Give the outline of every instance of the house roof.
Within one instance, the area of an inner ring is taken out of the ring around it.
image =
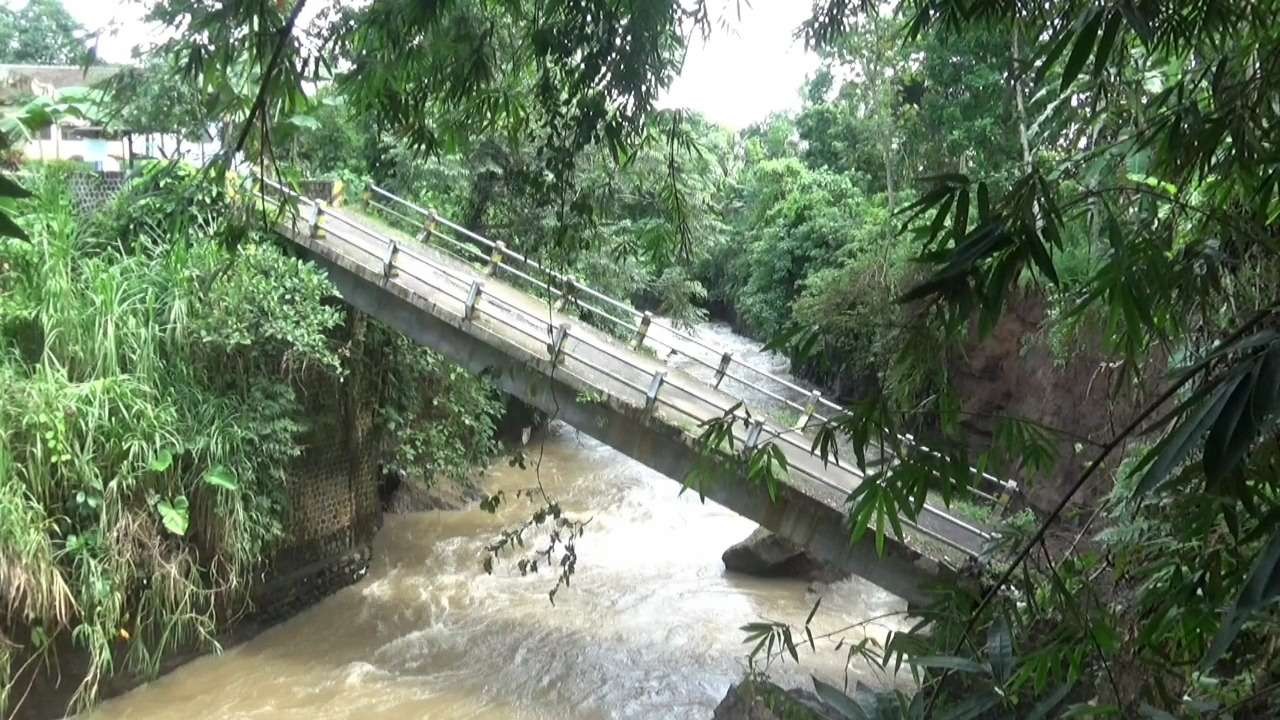
[[[70,87],[82,87],[94,85],[107,79],[127,66],[121,65],[93,65],[86,67],[76,66],[0,64],[0,105],[16,105],[34,96],[49,95],[56,91]]]

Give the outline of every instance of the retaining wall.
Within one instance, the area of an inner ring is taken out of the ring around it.
[[[307,416],[313,423],[304,440],[304,450],[288,471],[285,486],[288,508],[284,523],[286,538],[262,570],[266,580],[252,589],[253,613],[224,630],[218,639],[225,648],[248,639],[273,624],[284,620],[365,576],[371,557],[371,543],[381,524],[381,503],[378,495],[380,444],[374,425],[376,391],[359,370],[365,363],[353,363],[356,367],[341,384],[319,375],[302,382]],[[42,720],[61,717],[87,667],[87,655],[66,641],[58,645],[58,672],[43,672],[34,678],[30,692],[12,720]],[[99,698],[103,699],[124,693],[147,680],[136,675],[123,672],[102,682]],[[162,675],[205,653],[200,648],[171,654],[162,664]],[[364,318],[353,310],[349,326],[353,354],[361,352]],[[17,678],[17,685],[24,688],[32,679],[28,673]]]

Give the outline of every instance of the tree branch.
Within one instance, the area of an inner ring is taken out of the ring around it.
[[[270,58],[261,78],[258,90],[245,122],[232,149],[227,154],[228,160],[235,157],[243,149],[255,119],[264,110],[271,80],[291,36],[298,17],[306,4],[306,0],[297,0],[285,23],[278,32],[279,36]]]

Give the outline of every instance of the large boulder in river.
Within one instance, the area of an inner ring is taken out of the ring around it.
[[[730,687],[724,698],[714,711],[713,720],[833,720],[841,716],[834,713],[813,694],[799,689],[786,690],[768,681],[748,678]]]
[[[384,511],[388,513],[408,513],[438,510],[461,510],[483,497],[482,493],[470,483],[445,477],[430,482],[418,477],[400,475],[392,484],[385,480],[381,489]]]
[[[786,577],[806,579],[827,579],[838,574],[794,543],[763,528],[758,528],[749,537],[727,549],[721,556],[727,570],[763,577]]]

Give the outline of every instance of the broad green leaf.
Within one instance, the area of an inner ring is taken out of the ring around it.
[[[1122,24],[1123,15],[1118,12],[1111,12],[1107,20],[1098,43],[1092,73],[1093,77],[1097,78],[1101,76],[1111,55]]]
[[[1142,703],[1139,709],[1139,717],[1149,720],[1178,720],[1175,716],[1169,713],[1154,707],[1146,703]]]
[[[21,198],[27,198],[32,196],[32,193],[10,178],[4,175],[0,175],[0,197]]]
[[[971,659],[954,656],[948,656],[931,655],[909,657],[908,662],[912,665],[922,667],[951,670],[959,672],[978,674],[986,674],[990,671],[988,667]]]
[[[1233,642],[1247,620],[1258,610],[1280,598],[1280,529],[1277,529],[1257,556],[1246,581],[1232,608],[1225,613],[1220,629],[1200,664],[1201,670],[1208,670],[1222,657]]]
[[[1218,416],[1228,397],[1242,379],[1241,374],[1237,373],[1214,386],[1209,386],[1191,398],[1184,406],[1188,406],[1199,400],[1199,405],[1186,414],[1172,431],[1145,455],[1140,464],[1148,465],[1135,490],[1135,496],[1145,495],[1163,484],[1174,467],[1180,464]]]
[[[1099,705],[1086,702],[1084,703],[1077,703],[1067,707],[1061,716],[1065,720],[1072,718],[1115,718],[1120,717],[1119,709],[1113,705]]]
[[[981,715],[997,705],[1001,699],[996,695],[988,691],[984,691],[968,698],[954,705],[944,708],[938,716],[939,720],[971,720]]]
[[[843,720],[875,720],[870,714],[853,699],[840,690],[820,680],[816,677],[812,677],[815,692],[821,700],[841,714]]]
[[[168,449],[163,449],[156,457],[152,459],[148,466],[151,471],[159,473],[165,472],[172,466],[173,460],[173,453]]]
[[[11,218],[7,212],[0,210],[0,237],[12,237],[29,242],[29,237],[25,231]]]
[[[1058,32],[1049,50],[1044,56],[1037,70],[1034,80],[1034,84],[1039,86],[1066,49],[1070,43],[1070,39],[1074,36],[1069,27],[1062,27]]]
[[[171,502],[167,500],[160,500],[156,503],[156,507],[161,517],[164,527],[170,532],[179,536],[185,536],[189,525],[188,502],[185,496],[179,496]]]
[[[1038,701],[1024,720],[1043,720],[1048,717],[1050,713],[1059,706],[1074,687],[1074,682],[1065,682],[1056,688],[1048,695]]]
[[[1252,371],[1246,374],[1227,398],[1221,412],[1209,431],[1204,444],[1203,461],[1206,477],[1209,483],[1216,483],[1233,470],[1243,458],[1257,433],[1257,419],[1251,411],[1253,391],[1257,381],[1261,363],[1255,363]]]
[[[309,130],[318,130],[321,126],[320,122],[313,117],[309,115],[299,113],[288,118],[289,123],[299,128]]]
[[[952,224],[952,228],[953,236],[958,244],[967,233],[970,204],[970,197],[968,189],[962,189],[958,194],[953,213]]]
[[[238,483],[233,473],[224,466],[220,465],[212,468],[205,473],[202,480],[209,485],[231,491],[239,490]]]
[[[1000,683],[1007,682],[1012,673],[1014,662],[1012,638],[1008,622],[1004,615],[1000,613],[992,624],[988,632],[987,653],[994,677]]]
[[[1091,54],[1101,25],[1105,16],[1100,10],[1095,9],[1092,16],[1083,26],[1077,35],[1070,55],[1065,63],[1059,89],[1059,93],[1065,93],[1072,83],[1080,73],[1085,63]]]
[[[820,606],[822,601],[822,597],[820,595],[809,613],[806,618],[804,625],[809,626]]]

